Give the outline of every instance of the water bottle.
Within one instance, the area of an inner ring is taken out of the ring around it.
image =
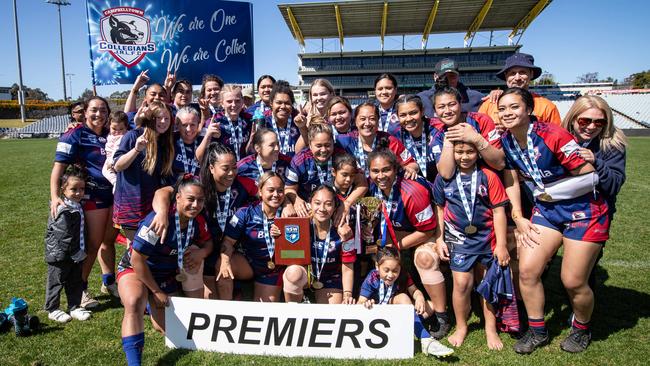
[[[258,107],[254,112],[253,121],[257,128],[258,129],[263,128],[266,126],[266,122],[263,114],[261,108]]]

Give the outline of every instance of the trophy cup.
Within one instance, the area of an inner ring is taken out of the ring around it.
[[[363,197],[358,200],[361,223],[361,233],[360,233],[362,240],[365,245],[365,254],[373,254],[377,253],[378,248],[377,244],[374,240],[373,232],[376,225],[378,223],[381,212],[382,201],[376,197]]]

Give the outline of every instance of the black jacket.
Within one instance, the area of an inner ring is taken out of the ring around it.
[[[594,166],[599,177],[598,190],[604,197],[608,204],[610,220],[612,219],[616,209],[616,198],[622,187],[626,179],[625,169],[626,163],[626,153],[613,148],[606,152],[600,150],[600,139],[594,138],[587,147],[595,154],[595,161]]]
[[[86,256],[85,252],[80,249],[80,224],[81,216],[79,212],[64,205],[58,207],[56,218],[49,217],[45,238],[45,261],[48,263],[60,262],[66,260],[71,260],[75,262],[81,262]]]

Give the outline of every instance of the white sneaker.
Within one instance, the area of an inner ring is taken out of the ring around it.
[[[96,307],[100,304],[99,303],[96,299],[94,299],[88,290],[84,291],[83,290],[80,306],[87,309],[91,309]]]
[[[68,322],[73,318],[65,312],[59,309],[53,311],[49,312],[48,317],[49,319],[59,323],[64,323]]]
[[[70,312],[70,316],[73,318],[77,320],[82,321],[88,320],[91,316],[91,312],[87,310],[82,307],[78,307]]]
[[[431,355],[437,357],[445,357],[450,355],[454,353],[454,350],[442,344],[437,340],[433,338],[421,338],[421,348],[422,352],[426,355]]]
[[[109,294],[116,298],[120,298],[118,290],[117,284],[116,282],[110,285],[106,285],[102,283],[100,291],[105,294]]]

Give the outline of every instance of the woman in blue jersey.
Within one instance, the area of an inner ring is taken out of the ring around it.
[[[290,86],[286,81],[280,80],[275,83],[271,92],[271,110],[264,112],[264,116],[266,121],[266,127],[275,131],[278,135],[280,153],[292,157],[306,146],[305,142],[307,137],[301,139],[301,135],[307,136],[305,116],[294,110],[295,98]]]
[[[262,114],[267,111],[271,109],[271,99],[270,97],[272,88],[276,81],[276,80],[273,76],[265,74],[259,77],[256,84],[258,95],[260,99],[247,109],[247,112],[252,115],[255,115],[257,110]]]
[[[326,113],[325,117],[329,123],[333,127],[334,139],[340,134],[345,134],[351,132],[355,127],[352,122],[353,112],[352,108],[349,102],[345,97],[335,96],[329,100],[326,109]]]
[[[256,182],[263,173],[270,170],[275,172],[284,177],[286,168],[290,165],[291,158],[283,154],[280,154],[278,138],[276,131],[263,127],[256,130],[252,137],[251,143],[255,153],[248,156],[240,160],[237,165],[238,169],[238,176],[250,178]]]
[[[85,242],[87,255],[82,268],[82,277],[84,289],[81,306],[91,308],[97,306],[98,302],[92,298],[87,290],[88,279],[101,245],[103,254],[99,260],[104,262],[102,266],[104,274],[110,278],[109,286],[114,287],[115,250],[114,243],[102,243],[111,225],[110,214],[113,203],[113,196],[111,184],[102,174],[102,168],[106,158],[105,147],[108,130],[107,120],[110,113],[109,105],[104,98],[96,96],[91,98],[86,102],[85,119],[84,124],[68,131],[60,137],[56,150],[55,159],[50,178],[50,215],[55,216],[58,206],[65,204],[59,195],[60,189],[60,179],[68,165],[73,164],[82,166],[89,179],[86,185],[86,193],[83,204],[86,232]]]
[[[194,175],[199,175],[199,161],[196,156],[197,148],[200,142],[199,131],[200,115],[197,110],[189,106],[185,106],[177,110],[175,119],[178,132],[174,134],[174,149],[175,153],[172,167],[175,179],[187,173]]]
[[[212,248],[211,238],[205,221],[200,214],[204,204],[203,186],[197,178],[188,174],[180,178],[176,186],[175,207],[167,212],[168,220],[175,223],[163,240],[149,228],[156,212],[150,212],[140,223],[131,246],[120,262],[118,280],[120,296],[124,309],[121,331],[123,348],[129,365],[140,365],[144,343],[144,326],[143,315],[148,302],[150,306],[150,315],[153,327],[161,333],[165,332],[165,309],[171,296],[179,293],[179,283],[189,281],[187,272],[197,271]]]
[[[393,135],[400,127],[396,109],[395,108],[395,103],[397,96],[397,91],[398,85],[395,76],[389,73],[384,73],[377,77],[374,82],[374,89],[376,101],[379,111],[378,130]]]

